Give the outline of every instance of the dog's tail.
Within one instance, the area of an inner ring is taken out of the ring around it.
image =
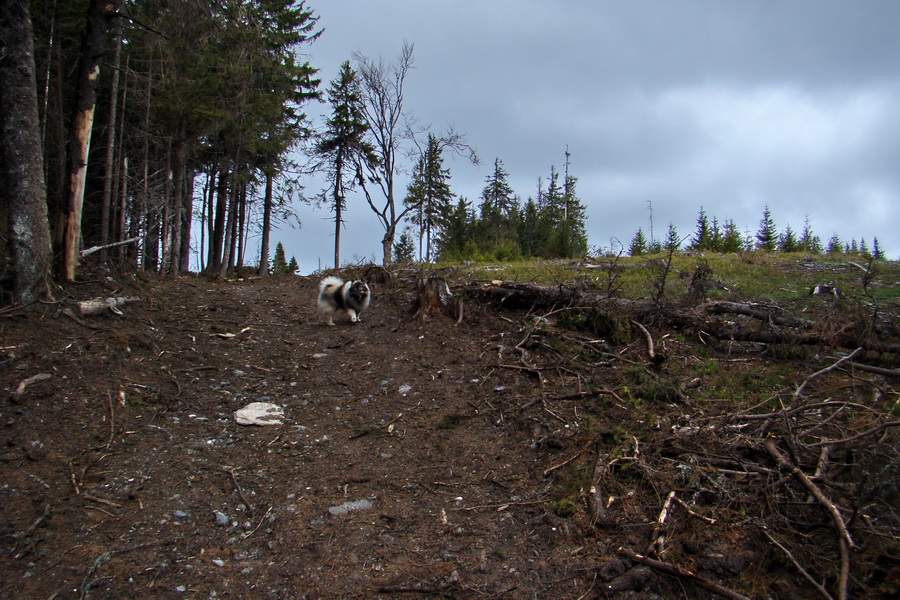
[[[337,277],[332,276],[328,276],[323,278],[319,285],[320,294],[328,290],[330,291],[340,287],[344,284],[343,280]]]

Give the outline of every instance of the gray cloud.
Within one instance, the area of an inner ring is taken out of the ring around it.
[[[391,62],[405,40],[415,44],[416,68],[408,78],[407,107],[438,131],[452,123],[477,149],[484,163],[479,168],[451,159],[452,191],[476,202],[495,157],[502,159],[516,191],[523,199],[534,194],[538,177],[547,178],[552,164],[561,167],[568,146],[580,196],[588,207],[588,229],[592,246],[607,246],[613,236],[626,243],[639,226],[648,231],[648,203],[652,203],[656,233],[661,236],[671,221],[684,236],[692,232],[699,209],[755,233],[765,205],[769,205],[780,230],[789,224],[799,232],[806,216],[824,242],[835,232],[844,240],[876,237],[892,258],[900,258],[900,172],[900,35],[900,13],[894,0],[748,2],[727,0],[563,1],[550,4],[531,1],[413,1],[329,0],[316,7],[326,32],[307,52],[327,83],[354,51]],[[306,272],[328,262],[333,245],[327,211],[304,210],[304,229],[276,233]],[[380,259],[381,230],[360,198],[352,198],[343,255]]]

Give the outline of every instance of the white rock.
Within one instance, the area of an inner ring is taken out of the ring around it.
[[[243,425],[257,425],[261,426],[278,425],[282,425],[284,414],[282,407],[266,402],[253,402],[238,410],[234,414],[236,423]]]

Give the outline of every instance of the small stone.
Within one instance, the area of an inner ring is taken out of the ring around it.
[[[220,511],[215,511],[214,513],[217,525],[222,526],[228,526],[230,521],[229,517],[225,514]]]
[[[241,425],[257,425],[261,426],[274,425],[282,425],[283,421],[284,413],[282,408],[274,404],[263,402],[253,402],[240,409],[234,413],[235,421]]]
[[[223,567],[225,566],[225,562],[223,560],[219,559],[215,559],[211,561],[213,565],[214,565],[218,567]]]
[[[188,513],[185,512],[181,510],[177,510],[173,512],[174,516],[179,519],[184,519],[188,517]]]

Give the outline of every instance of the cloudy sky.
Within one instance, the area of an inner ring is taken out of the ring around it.
[[[308,0],[325,32],[307,51],[326,87],[354,52],[394,64],[405,40],[414,45],[415,68],[406,79],[406,108],[438,133],[453,125],[479,153],[481,165],[447,159],[453,192],[477,203],[495,158],[501,159],[516,193],[524,199],[534,195],[539,176],[546,180],[552,164],[561,170],[567,147],[579,197],[587,207],[589,246],[604,249],[627,244],[640,226],[649,237],[652,212],[655,237],[662,238],[671,222],[683,237],[693,233],[700,207],[721,223],[731,218],[742,231],[756,232],[766,204],[780,232],[789,224],[798,233],[807,219],[825,244],[835,232],[845,241],[865,239],[870,249],[874,236],[891,259],[900,258],[900,4],[893,0],[559,0],[552,2],[525,0]],[[333,265],[333,230],[328,210],[301,207],[302,228],[278,230],[274,236],[300,264],[302,274]],[[368,259],[380,262],[382,230],[362,196],[352,196],[342,246],[342,259],[352,262]],[[306,193],[315,193],[321,184],[309,181]],[[397,188],[401,198],[405,193],[405,176]]]

